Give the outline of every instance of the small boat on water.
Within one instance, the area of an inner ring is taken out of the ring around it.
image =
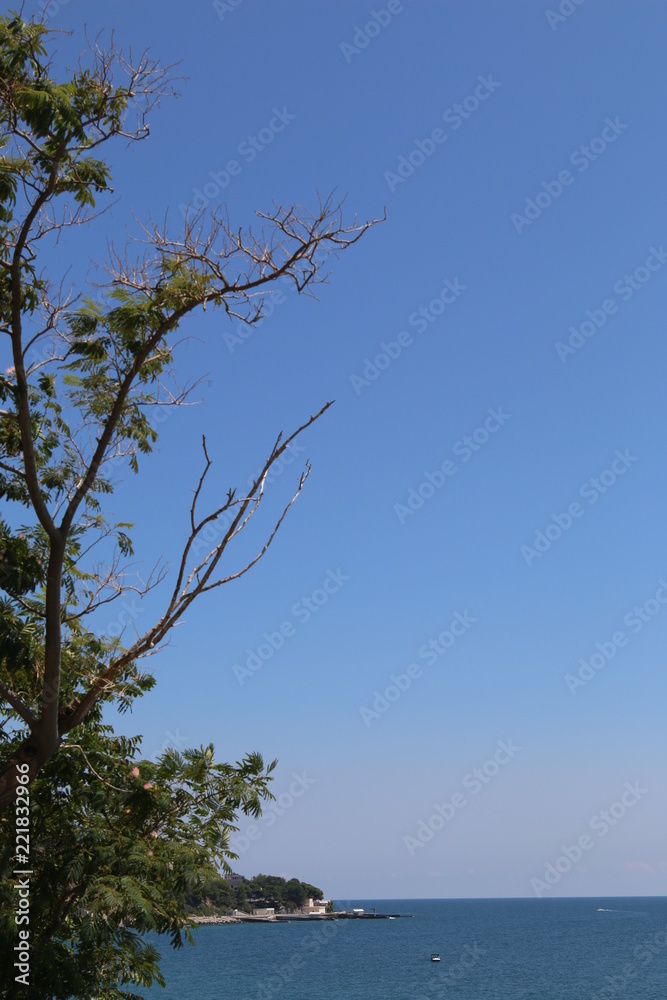
[[[431,961],[434,962],[440,962],[440,955],[437,953],[432,953],[431,956]]]

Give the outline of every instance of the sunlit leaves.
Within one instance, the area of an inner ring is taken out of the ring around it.
[[[31,855],[35,861],[31,884],[31,940],[43,944],[33,948],[31,980],[40,984],[41,996],[63,1000],[72,996],[126,996],[118,984],[137,985],[161,982],[155,951],[140,938],[147,930],[165,934],[178,947],[188,935],[187,896],[215,877],[218,870],[235,856],[226,848],[228,831],[233,830],[239,802],[243,811],[251,815],[268,794],[269,771],[258,754],[249,755],[234,766],[216,763],[212,746],[184,751],[168,750],[155,761],[139,759],[140,739],[117,736],[94,713],[32,784]],[[13,941],[12,879],[0,880],[0,938]],[[13,829],[0,824],[0,861],[7,872],[14,847]]]

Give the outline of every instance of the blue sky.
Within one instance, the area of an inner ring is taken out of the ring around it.
[[[212,741],[223,760],[255,748],[278,761],[276,811],[240,833],[238,871],[299,875],[337,898],[666,894],[664,730],[667,569],[664,334],[667,311],[667,213],[663,4],[615,2],[519,2],[274,4],[264,1],[91,5],[51,4],[50,26],[74,30],[58,42],[63,61],[81,47],[84,30],[115,29],[117,43],[150,50],[164,64],[180,60],[181,96],[152,115],[150,140],[113,153],[116,205],[91,230],[85,246],[67,243],[76,271],[104,255],[107,234],[121,241],[132,211],[180,221],[182,207],[201,195],[226,204],[237,226],[276,201],[315,205],[317,192],[346,194],[349,216],[388,218],[336,262],[317,302],[287,292],[272,314],[240,344],[219,311],[189,319],[176,360],[179,374],[210,373],[197,406],[171,414],[162,424],[159,450],[115,493],[114,511],[135,522],[136,548],[145,565],[177,556],[201,462],[199,443],[205,431],[214,465],[209,499],[248,481],[280,430],[291,430],[329,399],[337,400],[275,483],[271,504],[286,498],[307,458],[314,471],[267,557],[244,579],[200,600],[154,662],[159,685],[120,726],[144,734],[145,752]],[[158,595],[133,611],[138,629],[148,625],[160,601]]]

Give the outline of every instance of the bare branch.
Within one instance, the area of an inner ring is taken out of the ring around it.
[[[276,203],[245,231],[232,224],[226,209],[187,216],[181,233],[149,220],[139,226],[139,259],[111,248],[101,301],[73,309],[76,299],[36,271],[39,242],[90,221],[95,197],[111,193],[109,166],[90,152],[118,135],[133,143],[149,133],[148,116],[173,89],[172,67],[163,67],[144,52],[137,58],[97,39],[87,49],[65,90],[54,87],[37,45],[26,64],[0,78],[4,138],[11,206],[4,224],[0,265],[11,294],[11,309],[3,308],[0,329],[11,336],[15,374],[1,386],[15,408],[2,414],[8,447],[0,468],[13,477],[11,497],[30,506],[45,563],[45,594],[15,596],[14,605],[30,624],[43,621],[44,642],[39,714],[5,683],[0,693],[18,716],[31,727],[31,733],[0,773],[0,807],[13,799],[16,783],[13,762],[28,762],[32,778],[58,749],[63,735],[77,725],[98,700],[122,696],[126,684],[136,693],[137,662],[165,641],[198,596],[242,576],[264,556],[309,476],[308,463],[293,494],[253,557],[240,569],[223,570],[221,560],[260,508],[271,469],[293,440],[328,410],[328,403],[285,440],[279,434],[258,476],[242,497],[230,489],[206,515],[199,512],[211,462],[204,438],[204,468],[194,491],[187,536],[166,606],[152,627],[123,650],[120,641],[99,644],[99,661],[73,667],[77,694],[61,694],[61,649],[77,650],[71,638],[80,631],[76,623],[132,589],[142,595],[163,580],[166,570],[153,571],[147,582],[129,583],[120,564],[127,554],[124,539],[106,563],[89,566],[91,552],[106,521],[100,497],[111,490],[109,463],[150,450],[156,433],[148,418],[152,406],[182,406],[199,380],[181,386],[169,380],[179,324],[199,307],[219,306],[230,316],[250,325],[261,320],[266,295],[286,281],[300,294],[313,295],[317,285],[327,281],[326,264],[381,220],[343,222],[343,200],[319,197],[315,209]],[[44,125],[35,130],[25,109],[44,95],[46,85],[54,94]],[[221,537],[202,560],[197,554],[207,526],[220,526]],[[137,117],[133,126],[122,116],[128,104]]]
[[[96,771],[82,747],[80,745],[71,743],[61,743],[61,750],[74,749],[79,750],[84,758],[88,767],[98,780],[104,784],[105,786],[122,793],[129,793],[133,790],[120,788],[107,781]]]
[[[251,324],[262,318],[263,296],[271,285],[282,279],[291,281],[299,293],[312,293],[312,285],[326,282],[328,276],[321,268],[330,255],[355,244],[365,233],[385,218],[344,226],[342,213],[344,201],[334,202],[333,194],[320,201],[315,213],[299,205],[285,207],[275,202],[273,212],[256,212],[257,217],[265,224],[257,234],[251,227],[245,232],[234,229],[223,207],[209,216],[203,210],[185,219],[183,235],[176,239],[169,235],[166,222],[160,226],[151,219],[147,224],[137,223],[144,236],[137,241],[150,248],[152,256],[133,261],[126,250],[122,257],[111,245],[108,272],[114,285],[151,297],[161,288],[166,278],[162,276],[165,262],[184,264],[203,281],[198,302],[203,306],[209,302],[222,305],[229,316]]]
[[[192,570],[184,584],[184,579],[189,553],[203,527],[211,521],[211,515],[193,523],[192,508],[190,518],[191,532],[185,544],[177,577],[177,582],[166,610],[156,623],[115,660],[95,679],[87,693],[61,713],[60,733],[67,732],[80,722],[102,694],[114,689],[116,677],[131,664],[150,653],[177,624],[193,601],[201,594],[245,574],[267,551],[286,515],[303,488],[309,469],[302,473],[297,490],[281,514],[265,543],[255,557],[240,570],[220,580],[211,580],[212,575],[228,545],[238,532],[239,528],[257,508],[262,496],[266,478],[272,466],[295,439],[325,413],[333,403],[328,402],[283,441],[280,436],[246,497],[234,500],[231,490],[227,501],[214,516],[237,503],[239,508],[226,532],[212,554]],[[203,480],[210,467],[210,459],[206,451],[206,465],[196,491],[196,500],[199,496]],[[201,577],[192,585],[199,572]]]
[[[280,517],[277,521],[269,537],[261,549],[252,560],[251,560],[240,570],[228,576],[207,585],[201,587],[198,593],[205,593],[211,590],[241,577],[253,567],[266,552],[277,533],[287,513],[297,499],[310,472],[310,465],[308,464],[305,472],[301,475],[297,489],[291,499],[285,507]]]
[[[18,696],[11,691],[4,683],[0,681],[0,695],[17,713],[28,725],[32,729],[37,722],[36,717]]]

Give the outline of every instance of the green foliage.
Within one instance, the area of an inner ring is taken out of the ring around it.
[[[31,786],[31,950],[31,990],[20,990],[25,1000],[66,1000],[70,997],[115,999],[134,995],[123,987],[161,982],[156,951],[142,939],[147,931],[166,934],[176,948],[190,938],[187,902],[217,888],[220,899],[219,866],[229,869],[229,835],[238,812],[258,816],[262,800],[269,797],[268,780],[275,763],[265,768],[260,754],[250,754],[234,765],[216,763],[212,746],[179,752],[168,750],[156,761],[140,760],[140,739],[114,736],[110,727],[101,725],[97,711],[77,730],[76,743],[66,743]],[[15,849],[12,815],[7,814],[0,823],[0,935],[3,954],[9,955],[16,940],[13,856]],[[14,973],[11,963],[4,963],[0,972],[0,996],[10,996]]]
[[[205,878],[201,884],[187,894],[186,901],[189,911],[200,915],[223,912],[234,908],[251,912],[253,907],[271,907],[291,911],[300,908],[308,898],[323,899],[323,893],[321,889],[293,878],[288,881],[279,876],[270,876],[259,874],[234,887],[230,886],[219,873]]]
[[[186,905],[189,913],[194,915],[223,914],[227,909],[242,908],[245,902],[245,895],[240,891],[244,886],[232,887],[216,872],[202,879],[200,885],[190,890],[186,895]]]
[[[102,510],[102,499],[113,491],[106,465],[121,456],[136,473],[139,455],[149,453],[157,438],[146,409],[158,401],[159,381],[174,360],[166,338],[175,326],[173,311],[198,304],[209,279],[182,260],[159,264],[150,293],[114,288],[97,300],[86,299],[74,309],[62,310],[36,266],[30,228],[50,224],[39,212],[46,203],[63,198],[63,219],[86,220],[83,210],[110,189],[110,169],[94,152],[99,144],[122,133],[123,114],[132,96],[129,88],[112,85],[109,60],[94,54],[92,68],[81,68],[63,83],[51,78],[46,53],[47,28],[12,14],[0,17],[0,327],[11,338],[17,366],[0,375],[0,498],[16,508],[0,525],[0,683],[21,701],[23,716],[3,697],[0,762],[5,768],[32,738],[25,717],[39,720],[52,695],[44,680],[49,636],[57,635],[59,743],[30,784],[31,986],[19,992],[27,1000],[131,997],[131,986],[162,982],[156,950],[143,939],[148,930],[165,935],[176,948],[190,935],[187,898],[235,857],[227,843],[238,813],[259,816],[275,762],[266,767],[258,753],[231,764],[216,763],[212,746],[163,753],[157,761],[140,760],[140,738],[117,737],[101,720],[102,705],[111,702],[122,711],[155,683],[125,651],[120,638],[105,636],[88,616],[117,592],[116,560],[132,555],[131,523],[111,520]],[[13,810],[0,817],[0,997],[15,997],[13,948],[16,943]],[[45,324],[59,343],[56,361],[23,369],[24,333]],[[112,663],[120,663],[111,682],[102,684],[93,707],[72,732],[67,729],[68,714]],[[47,613],[49,585],[60,609],[49,625]],[[101,564],[92,564],[88,554],[96,544],[102,547]],[[149,89],[150,65],[144,64],[143,85]],[[142,86],[142,75],[134,73],[134,87]]]
[[[3,82],[3,102],[0,106],[0,126],[19,123],[40,143],[33,146],[29,154],[4,161],[3,184],[0,188],[4,221],[10,220],[16,199],[16,175],[20,174],[36,185],[50,180],[54,159],[59,158],[60,169],[53,188],[55,193],[73,192],[76,201],[82,204],[94,204],[94,194],[108,189],[109,171],[105,163],[85,154],[85,150],[94,147],[99,137],[89,126],[92,121],[97,130],[119,131],[128,99],[128,90],[118,87],[111,96],[99,78],[89,71],[77,72],[68,82],[59,84],[48,76],[48,68],[43,58],[46,54],[44,39],[47,31],[44,25],[24,22],[19,15],[11,14],[0,19],[0,72]]]

